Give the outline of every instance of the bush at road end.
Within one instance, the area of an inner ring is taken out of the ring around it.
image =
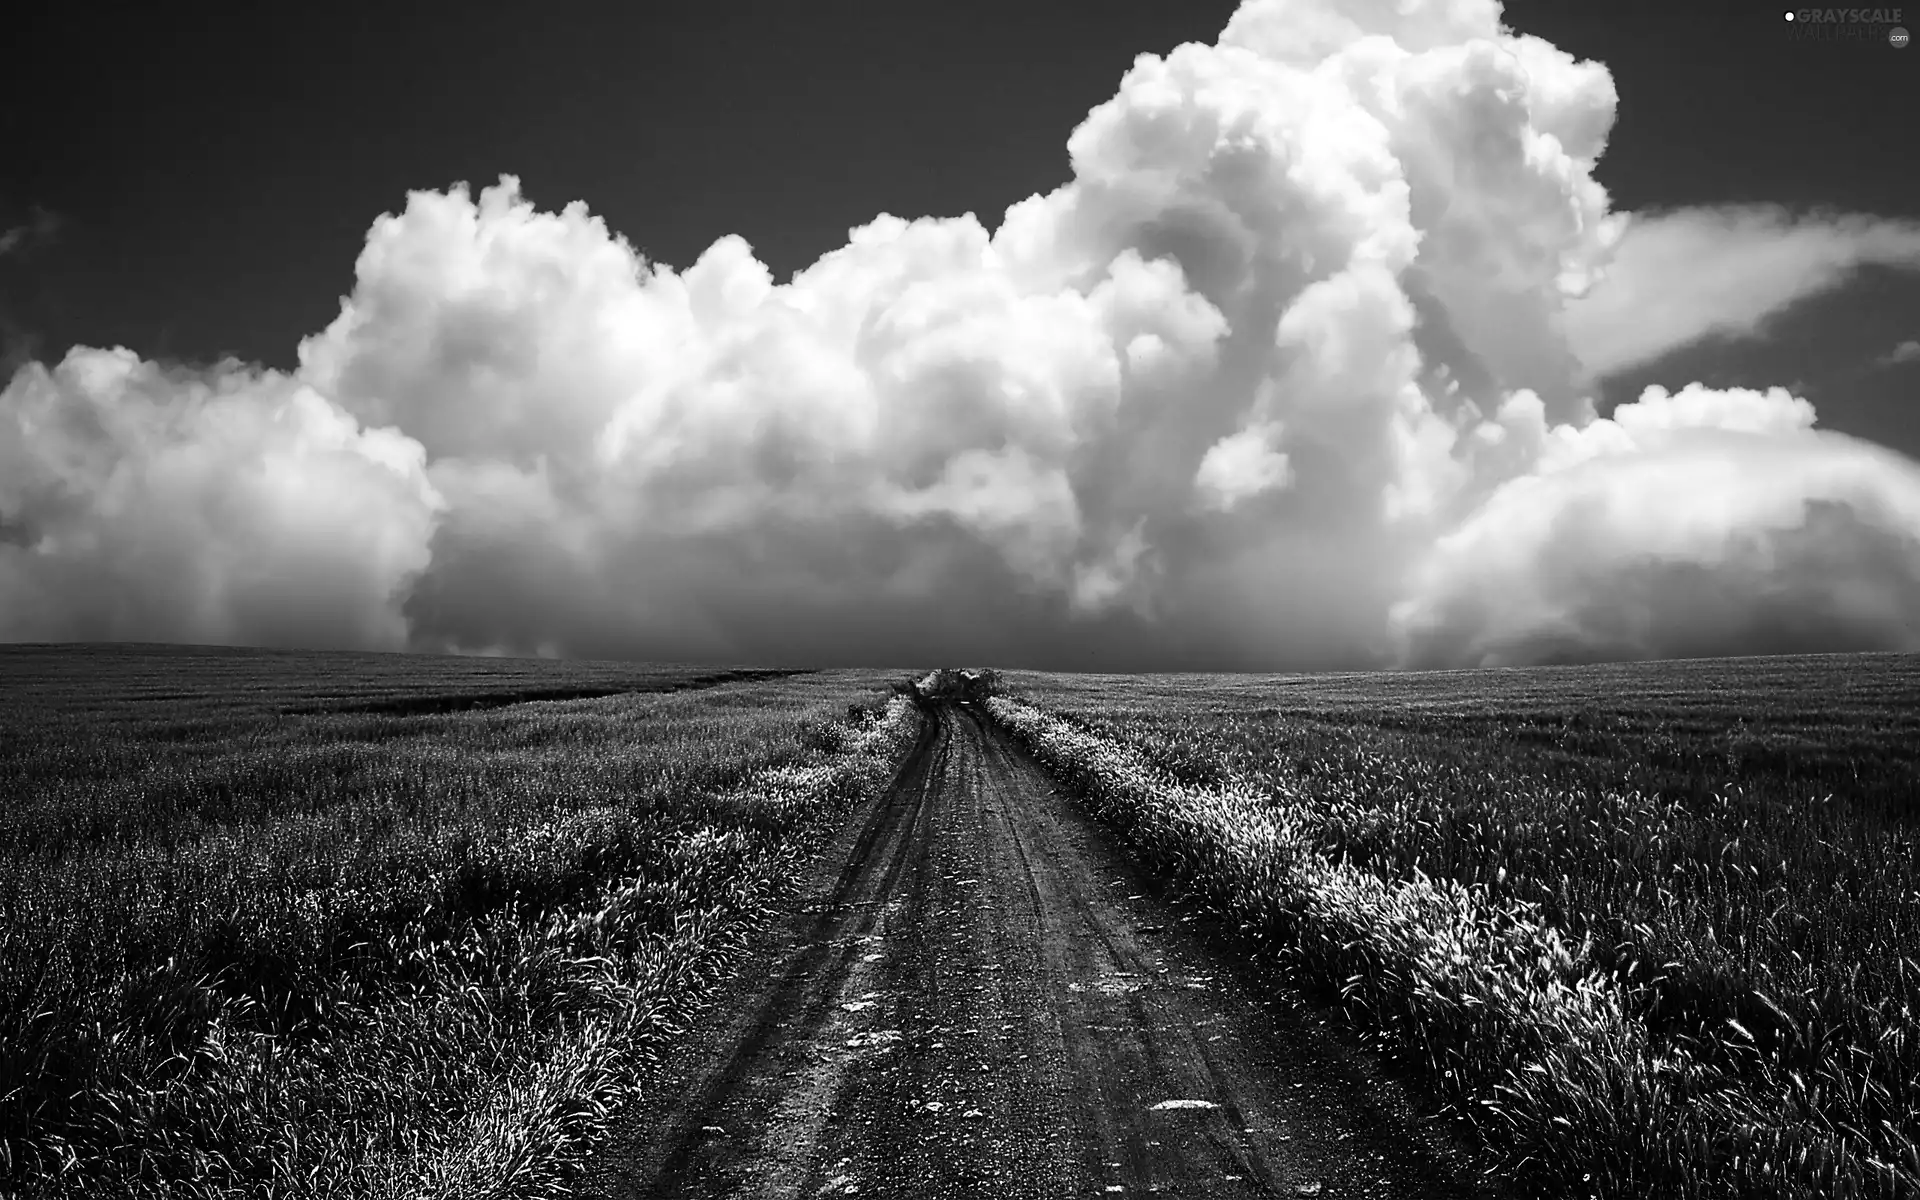
[[[969,668],[965,669],[937,669],[930,672],[915,685],[919,696],[929,702],[952,702],[973,703],[982,702],[999,693],[1000,679],[998,672],[989,668]]]

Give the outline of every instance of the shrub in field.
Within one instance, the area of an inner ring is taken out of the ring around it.
[[[1275,772],[1253,784],[1216,769],[1204,783],[1190,778],[1202,765],[1188,749],[1159,761],[1120,740],[1005,697],[986,702],[992,716],[1030,747],[1144,860],[1204,898],[1296,979],[1338,996],[1352,1020],[1418,1066],[1452,1107],[1480,1130],[1497,1174],[1529,1194],[1694,1197],[1912,1196],[1920,1186],[1912,1111],[1884,1070],[1907,1050],[1835,1055],[1836,1033],[1782,1013],[1793,1033],[1767,1044],[1737,1022],[1677,1035],[1648,1021],[1645,998],[1688,964],[1614,955],[1588,938],[1569,937],[1545,905],[1506,888],[1506,872],[1466,880],[1430,874],[1416,860],[1394,870],[1336,850],[1328,829],[1364,816],[1390,831],[1403,814],[1383,803],[1361,814],[1337,811]],[[1884,1024],[1898,1043],[1912,1025]]]
[[[914,686],[922,698],[935,701],[948,700],[978,703],[997,693],[1000,686],[1000,674],[992,669],[940,669],[929,673]]]
[[[648,1057],[686,1022],[753,922],[852,803],[880,788],[919,727],[919,713],[870,676],[819,676],[779,683],[749,680],[693,691],[461,710],[302,712],[222,700],[187,715],[111,699],[9,724],[0,775],[24,786],[0,836],[0,1186],[36,1196],[557,1195]]]

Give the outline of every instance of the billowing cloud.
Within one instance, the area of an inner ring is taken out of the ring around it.
[[[1859,440],[1813,429],[1813,407],[1782,390],[1715,392],[1694,384],[1675,395],[1655,387],[1605,420],[1551,431],[1533,470],[1506,483],[1459,528],[1441,539],[1410,599],[1395,608],[1394,621],[1412,660],[1425,664],[1512,664],[1560,660],[1723,655],[1762,647],[1779,652],[1920,646],[1920,467],[1892,452]]]
[[[1578,356],[1595,374],[1604,375],[1657,361],[1665,354],[1708,338],[1737,339],[1763,334],[1767,323],[1799,301],[1833,290],[1868,264],[1920,270],[1920,222],[1847,214],[1792,214],[1777,206],[1749,205],[1718,208],[1689,208],[1635,218],[1608,269],[1606,281],[1568,308],[1564,328]]]
[[[295,372],[166,370],[123,350],[74,349],[60,365],[23,368],[0,396],[0,634],[12,638],[133,638],[804,662],[988,661],[1120,669],[1473,663],[1792,648],[1919,645],[1920,466],[1814,426],[1812,407],[1784,392],[1655,391],[1597,421],[1592,371],[1647,352],[1641,310],[1604,299],[1644,285],[1644,225],[1631,228],[1593,178],[1617,102],[1606,68],[1505,30],[1492,0],[1247,0],[1216,43],[1143,56],[1067,140],[1068,183],[1009,207],[1001,220],[878,217],[791,280],[779,282],[738,237],[722,237],[684,271],[645,260],[581,203],[543,212],[513,181],[419,193],[372,226],[338,319],[302,342]],[[1703,290],[1686,330],[1743,330],[1765,315],[1746,285],[1738,293]],[[1779,296],[1803,294],[1835,258],[1809,254],[1770,269]]]
[[[123,351],[74,350],[53,369],[31,363],[15,374],[0,404],[0,623],[14,641],[84,638],[403,649],[410,635],[397,603],[429,562],[428,541],[441,500],[428,479],[420,443],[390,429],[366,429],[298,379],[228,365],[204,373],[168,370]]]

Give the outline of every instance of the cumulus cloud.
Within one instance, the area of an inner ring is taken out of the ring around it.
[[[1641,310],[1606,298],[1645,285],[1647,223],[1631,227],[1593,177],[1617,103],[1607,69],[1503,28],[1493,0],[1247,0],[1215,43],[1143,56],[1067,140],[1068,182],[1012,205],[999,220],[878,216],[793,279],[778,282],[739,237],[722,237],[685,270],[646,260],[580,202],[545,212],[512,180],[417,193],[372,226],[338,318],[302,342],[294,372],[166,370],[125,350],[74,349],[59,365],[23,368],[0,395],[0,634],[12,638],[130,638],[801,662],[983,661],[1119,669],[1435,664],[1916,643],[1920,467],[1814,426],[1812,406],[1783,392],[1655,391],[1597,421],[1589,389],[1594,370],[1647,352]],[[1755,296],[1703,288],[1689,318],[1698,332],[1751,328]],[[1839,259],[1806,251],[1762,273],[1785,296]]]
[[[1920,222],[1850,214],[1793,214],[1775,205],[1688,209],[1638,216],[1629,227],[1602,283],[1566,310],[1565,331],[1579,357],[1595,374],[1606,375],[1656,361],[1665,354],[1708,338],[1747,338],[1764,332],[1767,322],[1800,301],[1836,289],[1863,265],[1920,269]]]
[[[124,351],[76,349],[52,369],[32,363],[14,375],[0,409],[0,620],[12,640],[128,639],[402,648],[410,635],[395,602],[428,563],[428,537],[441,502],[428,479],[420,444],[391,429],[365,429],[312,389],[290,377],[228,364],[206,373],[169,370]]]
[[[1674,395],[1656,386],[1606,420],[1550,431],[1534,470],[1508,481],[1459,528],[1441,539],[1411,597],[1394,609],[1395,625],[1416,664],[1511,664],[1560,660],[1722,655],[1762,647],[1779,652],[1920,646],[1920,467],[1890,451],[1849,437],[1815,430],[1813,406],[1781,389],[1713,391],[1695,384]]]

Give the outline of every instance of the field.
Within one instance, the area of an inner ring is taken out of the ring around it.
[[[1004,1179],[1009,1197],[1136,1189],[1227,1197],[1362,1180],[1369,1194],[1727,1198],[1920,1196],[1920,657],[1870,655],[1391,675],[1205,676],[926,675],[914,697],[904,675],[140,647],[0,647],[0,1161],[0,1195],[502,1197],[647,1192],[647,1178],[807,1191],[833,1178],[883,1196]],[[1350,1087],[1319,1019],[1378,1070]],[[651,1074],[681,1045],[699,1045],[680,1094]],[[1438,1120],[1424,1126],[1384,1100],[1405,1086]]]
[[[991,713],[1063,777],[1138,857],[1239,923],[1249,948],[1371,1037],[1476,1132],[1494,1172],[1531,1194],[1633,1196],[1913,1196],[1920,1190],[1920,658],[1888,655],[1785,658],[1535,670],[1259,678],[1008,675]]]
[[[878,791],[914,737],[919,716],[880,673],[803,673],[532,661],[119,647],[0,647],[0,1020],[0,1195],[542,1195],[561,1188],[650,1053],[682,1026],[791,873],[859,798]]]

